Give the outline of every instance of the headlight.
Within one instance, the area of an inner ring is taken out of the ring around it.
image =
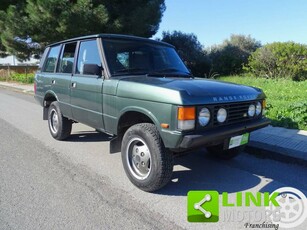
[[[256,107],[256,113],[257,117],[261,112],[262,110],[262,106],[260,102],[257,102]]]
[[[220,124],[221,123],[225,122],[227,117],[227,113],[226,109],[222,108],[220,108],[217,113],[217,120]]]
[[[202,108],[200,112],[199,113],[198,119],[199,123],[201,126],[205,126],[209,123],[210,119],[210,111],[206,108]]]
[[[255,105],[251,104],[248,109],[248,113],[249,117],[253,117],[255,114],[255,109],[256,111]]]

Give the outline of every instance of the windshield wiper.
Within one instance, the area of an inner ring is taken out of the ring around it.
[[[157,75],[161,76],[159,75],[167,76],[171,75],[172,76],[187,76],[192,77],[192,74],[189,72],[184,72],[181,70],[174,68],[166,68],[164,69],[156,70],[152,72],[148,73],[148,75]]]
[[[113,74],[114,75],[129,74],[145,74],[147,73],[145,68],[122,68],[124,69],[115,70]],[[140,72],[141,71],[143,72]]]

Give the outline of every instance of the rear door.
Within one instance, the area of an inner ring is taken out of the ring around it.
[[[74,59],[76,44],[78,43],[72,43],[68,44],[63,44],[50,47],[44,64],[42,68],[41,72],[37,78],[39,82],[39,87],[44,87],[38,90],[49,93],[53,92],[57,98],[61,111],[65,117],[71,118],[72,116],[70,105],[70,84],[72,72],[72,65],[70,70],[68,67],[64,70],[65,65],[73,63]]]
[[[78,54],[77,56],[75,72],[71,80],[71,103],[73,119],[80,122],[99,129],[104,129],[103,121],[102,116],[102,102],[103,104],[102,92],[103,78],[100,76],[91,74],[87,74],[83,71],[85,64],[94,64],[102,67],[101,55],[99,51],[99,44],[97,38],[92,40],[88,40],[80,41],[78,48]]]
[[[72,113],[70,103],[70,94],[71,82],[72,74],[74,66],[75,54],[76,50],[77,42],[71,42],[73,43],[68,43],[63,45],[61,51],[55,74],[52,79],[52,88],[54,92],[56,92],[58,99],[60,103],[60,108],[64,116],[71,118],[72,118]]]

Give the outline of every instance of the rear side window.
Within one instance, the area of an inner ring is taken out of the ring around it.
[[[98,49],[96,40],[91,40],[87,41],[82,41],[80,44],[80,46],[78,56],[76,72],[78,74],[83,74],[83,70],[84,64],[95,64],[101,67],[102,67],[102,65]]]
[[[50,50],[45,63],[44,67],[42,71],[45,72],[54,72],[57,61],[59,54],[60,49],[60,45],[50,48]]]
[[[57,72],[64,73],[72,73],[73,68],[74,60],[76,46],[77,42],[73,43],[65,44],[62,50],[61,55],[59,60],[59,64],[57,68]]]

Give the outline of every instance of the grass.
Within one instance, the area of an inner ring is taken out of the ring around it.
[[[288,128],[307,130],[307,81],[296,82],[291,80],[283,79],[272,79],[258,78],[239,76],[229,76],[227,77],[219,77],[218,80],[226,81],[236,83],[257,87],[262,89],[265,93],[267,97],[267,103],[266,116],[272,120],[272,126],[278,126]]]

